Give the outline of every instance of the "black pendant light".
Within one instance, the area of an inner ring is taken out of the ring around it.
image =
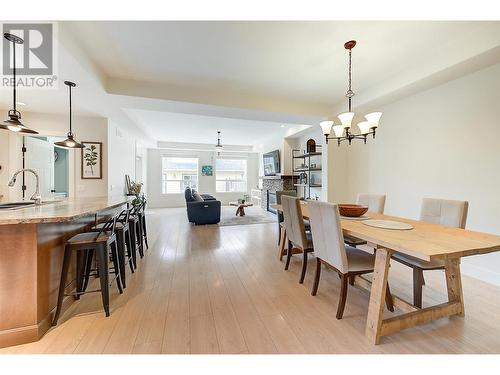
[[[13,109],[8,111],[8,115],[9,119],[0,124],[0,129],[9,130],[17,133],[28,134],[38,134],[38,132],[27,127],[20,121],[21,117],[21,113],[16,110],[16,88],[17,84],[16,77],[16,44],[23,44],[24,40],[17,36],[9,33],[4,33],[4,38],[13,44],[13,82],[14,80],[13,89]]]
[[[64,84],[68,86],[69,90],[69,131],[67,134],[67,139],[63,141],[57,142],[55,142],[55,145],[66,148],[83,148],[83,145],[79,143],[74,140],[74,136],[72,132],[72,88],[77,86],[76,85],[76,84],[70,81],[64,81]]]

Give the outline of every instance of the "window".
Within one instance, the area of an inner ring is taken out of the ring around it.
[[[216,192],[247,192],[247,160],[243,159],[216,159]]]
[[[197,189],[198,181],[198,158],[180,157],[162,157],[162,194],[168,194],[183,193],[186,187]]]

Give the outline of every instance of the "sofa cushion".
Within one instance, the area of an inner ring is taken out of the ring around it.
[[[204,200],[200,194],[196,191],[194,191],[192,195],[193,201],[204,201]]]

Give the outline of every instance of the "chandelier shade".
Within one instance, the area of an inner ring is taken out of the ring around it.
[[[334,122],[329,120],[325,121],[323,121],[320,123],[321,129],[322,127],[323,134],[328,135],[331,133],[331,130]]]
[[[338,117],[341,122],[343,127],[346,128],[350,128],[355,114],[352,112],[346,112],[338,115]]]
[[[355,94],[352,88],[352,50],[356,45],[356,41],[352,40],[344,43],[344,48],[349,51],[348,74],[348,89],[345,95],[348,101],[348,110],[338,115],[341,125],[333,125],[333,121],[325,120],[320,123],[327,144],[329,139],[335,139],[339,147],[342,141],[348,141],[349,145],[356,139],[361,140],[366,144],[368,135],[372,135],[374,139],[377,127],[378,128],[382,112],[372,112],[365,115],[366,121],[362,121],[357,124],[360,133],[356,134],[351,131],[352,124],[355,114],[352,110],[352,99]]]

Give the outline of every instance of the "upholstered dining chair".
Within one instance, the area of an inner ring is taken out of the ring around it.
[[[378,213],[383,214],[385,206],[386,195],[372,194],[358,194],[357,199],[357,204],[363,205],[368,207],[368,212]],[[346,244],[350,246],[357,247],[355,246],[365,245],[367,242],[361,239],[355,237],[349,236],[345,236],[344,239]]]
[[[339,275],[341,279],[341,288],[339,301],[336,316],[340,320],[343,316],[347,295],[349,281],[353,282],[355,276],[373,272],[375,260],[375,256],[359,249],[345,245],[344,238],[341,226],[338,206],[331,203],[312,201],[308,204],[312,235],[317,263],[314,282],[311,294],[315,296],[318,290],[322,264],[334,269]],[[393,311],[392,298],[387,288],[386,301],[389,310]]]
[[[278,226],[278,255],[280,262],[285,252],[286,236],[286,231],[284,227],[284,222],[283,213],[280,211],[277,212]],[[281,198],[283,195],[296,197],[298,193],[294,190],[283,190],[279,191],[276,191],[276,203],[281,205]]]
[[[285,228],[288,241],[287,257],[286,260],[285,270],[288,270],[291,258],[295,250],[303,254],[302,270],[299,283],[303,283],[307,268],[308,254],[314,251],[313,244],[310,232],[306,232],[300,204],[300,199],[295,197],[287,196],[282,196],[281,199]]]
[[[420,220],[426,222],[464,229],[466,224],[468,209],[468,201],[448,200],[428,198],[424,198],[422,202]],[[415,307],[422,308],[422,289],[425,284],[423,271],[432,270],[444,270],[444,261],[439,260],[427,262],[422,260],[398,253],[394,253],[392,257],[395,260],[413,269],[413,298]]]

